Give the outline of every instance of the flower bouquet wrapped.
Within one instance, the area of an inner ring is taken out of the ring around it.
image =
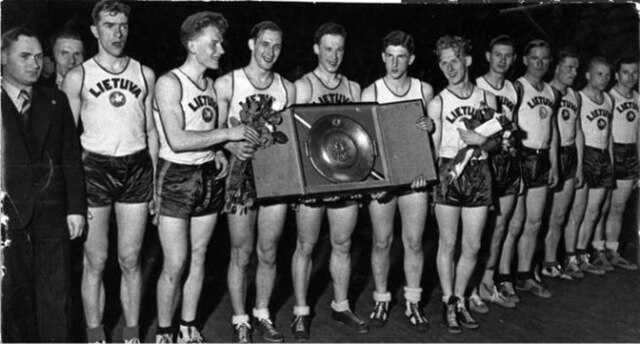
[[[240,103],[242,107],[239,120],[234,117],[230,118],[230,124],[232,128],[241,125],[246,125],[257,131],[260,136],[260,143],[258,149],[266,148],[274,144],[283,144],[288,142],[288,138],[283,132],[277,131],[276,126],[282,123],[282,117],[279,111],[274,110],[274,102],[276,101],[272,96],[264,94],[257,94],[246,98],[245,101]],[[253,172],[250,159],[243,160],[232,154],[229,163],[229,174],[226,180],[225,201],[224,211],[235,213],[237,210],[241,213],[255,206],[256,194]],[[275,108],[280,108],[277,103]]]

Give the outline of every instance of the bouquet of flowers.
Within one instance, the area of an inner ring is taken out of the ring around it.
[[[282,123],[282,118],[281,113],[273,109],[275,100],[272,96],[264,94],[257,94],[246,98],[244,102],[241,102],[240,121],[236,118],[230,118],[230,123],[232,127],[242,125],[246,125],[257,131],[260,136],[260,143],[258,149],[266,148],[274,144],[283,144],[289,141],[287,137],[282,131],[277,131],[276,126]],[[250,159],[242,160],[234,155],[232,155],[229,161],[229,174],[226,180],[225,203],[224,212],[235,212],[239,210],[241,213],[255,206],[256,193],[252,168]]]

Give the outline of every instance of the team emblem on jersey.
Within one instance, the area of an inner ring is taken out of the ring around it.
[[[601,118],[597,120],[597,126],[600,130],[604,130],[607,126],[607,121],[605,119]]]
[[[568,109],[563,109],[561,113],[561,118],[566,121],[569,120],[570,116],[570,113]]]
[[[545,106],[541,106],[539,110],[539,115],[541,119],[545,119],[546,118],[550,115],[550,111]]]
[[[109,100],[111,104],[111,105],[117,108],[123,106],[126,102],[126,98],[124,94],[118,91],[117,91],[110,93]]]
[[[211,108],[207,107],[204,107],[202,111],[202,116],[203,120],[207,123],[211,122],[214,116],[214,112]]]
[[[636,113],[634,111],[630,111],[626,113],[626,118],[628,122],[632,122],[634,121],[636,117]]]

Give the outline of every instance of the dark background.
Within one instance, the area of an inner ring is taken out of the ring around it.
[[[416,41],[416,60],[410,70],[411,74],[432,84],[437,91],[444,87],[445,81],[438,69],[433,52],[436,39],[445,34],[464,35],[471,39],[473,47],[472,77],[484,74],[487,68],[484,52],[490,39],[500,34],[509,34],[516,40],[519,54],[527,42],[535,38],[545,39],[552,44],[555,53],[564,46],[571,46],[581,53],[584,67],[587,58],[601,54],[614,63],[623,54],[638,55],[638,14],[633,4],[616,3],[526,4],[507,3],[481,4],[430,4],[414,3],[394,4],[247,2],[133,1],[127,53],[152,68],[159,74],[182,64],[185,52],[179,41],[179,28],[182,21],[190,14],[203,10],[219,11],[229,20],[230,26],[226,36],[226,54],[222,60],[219,74],[246,65],[249,59],[249,51],[246,44],[251,26],[262,20],[273,20],[281,26],[284,32],[283,50],[275,69],[292,82],[316,66],[316,58],[312,50],[314,30],[325,21],[335,21],[345,26],[348,32],[346,55],[342,67],[343,73],[364,87],[385,73],[380,57],[382,37],[391,30],[400,29],[412,34]],[[86,57],[92,56],[97,50],[96,42],[89,29],[94,1],[38,0],[4,0],[2,4],[2,30],[23,24],[36,31],[47,49],[49,37],[63,26],[70,26],[80,32],[85,42]],[[524,74],[524,69],[519,58],[511,78]],[[575,83],[579,89],[584,85],[582,73]]]

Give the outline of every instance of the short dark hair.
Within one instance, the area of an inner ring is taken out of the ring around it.
[[[569,58],[574,58],[579,60],[580,56],[578,52],[572,48],[570,47],[565,47],[558,53],[557,58],[557,64],[560,64],[564,59]]]
[[[57,32],[51,37],[49,41],[52,50],[58,40],[63,39],[70,39],[77,40],[82,42],[82,38],[81,36],[77,31],[70,28],[65,28]]]
[[[201,11],[187,17],[183,22],[180,29],[180,41],[186,49],[188,41],[192,40],[202,30],[210,26],[216,27],[223,36],[228,26],[228,22],[222,14],[210,11]]]
[[[544,40],[540,39],[535,39],[529,42],[528,42],[523,51],[523,56],[527,56],[531,51],[532,49],[542,47],[546,47],[551,53],[551,47],[549,43]]]
[[[471,49],[471,44],[469,40],[465,37],[457,36],[446,35],[439,38],[436,44],[435,54],[439,57],[442,51],[450,48],[456,51],[456,55],[459,57],[465,56],[469,56]]]
[[[282,36],[283,32],[279,25],[273,21],[267,20],[268,21],[263,21],[256,24],[251,28],[250,34],[250,38],[256,40],[266,31],[272,31],[279,32]]]
[[[487,51],[490,52],[493,50],[494,46],[498,45],[511,46],[514,50],[515,52],[515,43],[511,36],[503,34],[493,38],[489,43]]]
[[[101,0],[95,4],[92,10],[92,14],[93,24],[97,25],[100,18],[100,12],[107,12],[112,15],[122,13],[129,17],[131,10],[130,6],[120,1],[116,0]]]
[[[403,31],[395,30],[390,32],[383,38],[382,43],[382,50],[384,51],[389,46],[401,46],[407,49],[410,55],[414,53],[415,45],[413,37]]]
[[[32,37],[38,39],[35,33],[26,27],[21,26],[19,27],[15,27],[8,30],[3,33],[1,37],[1,50],[4,51],[12,47],[13,44],[18,41],[20,36]]]
[[[629,55],[625,55],[618,59],[615,64],[615,72],[619,72],[623,64],[640,64],[637,57],[636,57]]]
[[[342,36],[345,41],[347,37],[347,32],[345,28],[340,24],[333,22],[326,22],[319,27],[315,32],[314,39],[314,43],[319,44],[320,40],[321,40],[322,36],[330,34],[331,35],[337,35]]]
[[[611,70],[611,65],[604,56],[594,56],[589,59],[589,60],[587,64],[587,71],[590,71],[594,66],[598,64],[602,64],[610,68]]]

